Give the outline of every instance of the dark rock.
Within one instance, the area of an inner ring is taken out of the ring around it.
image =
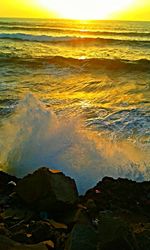
[[[55,248],[54,247],[54,243],[50,240],[42,242],[46,245],[46,246],[48,250]]]
[[[91,225],[91,221],[87,211],[87,209],[78,207],[79,208],[75,208],[70,210],[66,213],[64,213],[64,215],[61,221],[67,225],[70,230],[71,230],[73,226],[77,223],[82,224],[87,224]]]
[[[97,213],[97,207],[94,201],[95,200],[89,199],[88,199],[86,203],[87,211],[88,213],[92,220],[93,219],[94,219]]]
[[[49,217],[48,213],[44,211],[41,211],[39,215],[41,220],[47,220]]]
[[[11,184],[13,183],[17,183],[19,179],[17,177],[13,176],[10,175],[2,171],[0,171],[0,195],[1,193],[4,194],[9,194],[13,192],[15,185]]]
[[[15,250],[28,250],[32,249],[41,250],[51,249],[62,250],[128,250],[149,250],[150,248],[150,211],[150,182],[136,183],[138,182],[120,178],[116,180],[111,177],[106,177],[93,188],[87,191],[86,195],[78,197],[78,194],[75,182],[69,177],[67,177],[59,171],[53,171],[46,168],[40,168],[40,169],[18,181],[16,177],[0,172],[0,249]]]
[[[48,240],[53,238],[54,232],[53,227],[50,225],[51,224],[45,221],[36,221],[38,222],[34,222],[30,225],[29,230],[29,231],[32,235],[32,241],[35,243],[37,243]]]
[[[75,225],[72,230],[67,241],[66,245],[65,250],[96,250],[97,248],[97,234],[93,227],[89,225],[83,224],[78,224],[80,223],[76,224]]]
[[[50,170],[47,168],[40,168],[32,174],[28,175],[18,182],[16,187],[16,191],[19,197],[27,204],[32,206],[40,211],[61,211],[66,208],[72,205],[76,202],[78,198],[78,194],[76,186],[75,181],[69,177],[67,177],[62,173],[58,171],[54,171]]]
[[[139,245],[139,249],[141,250],[145,249],[143,250],[149,250],[150,248],[150,223],[141,223],[137,225],[136,224],[136,228],[135,226],[134,229],[137,241]]]
[[[150,204],[148,196],[148,193],[150,193],[150,182],[137,183],[137,182],[126,179],[119,178],[116,180],[110,177],[106,177],[101,181],[93,188],[87,191],[87,192],[84,198],[86,202],[86,200],[91,199],[95,202],[98,211],[105,210],[114,210],[123,209],[128,210],[134,213],[140,213],[148,215],[150,211]]]
[[[28,229],[28,232],[32,235],[30,239],[32,243],[36,243],[48,241],[50,240],[50,241],[54,242],[56,249],[63,249],[62,246],[63,244],[64,246],[65,237],[64,233],[61,233],[67,229],[65,225],[54,222],[56,221],[51,220],[49,221],[36,221],[31,224]]]
[[[13,234],[13,237],[12,235],[11,239],[20,243],[29,244],[33,243],[32,242],[31,239],[30,239],[32,235],[29,237],[28,234],[23,231],[19,231],[19,232]]]
[[[36,244],[32,245],[29,245],[21,244],[8,238],[8,237],[0,235],[0,249],[3,250],[47,250],[47,248],[45,244],[43,243]]]
[[[27,221],[32,218],[33,214],[34,213],[29,210],[24,208],[7,208],[9,209],[5,209],[3,213],[1,213],[1,217],[2,216],[4,220],[11,219],[17,221],[23,220]]]
[[[67,230],[68,227],[66,227],[68,226],[62,223],[59,223],[53,220],[48,220],[48,221],[52,227],[53,226],[55,229],[62,230]]]
[[[10,237],[11,235],[10,231],[6,228],[4,223],[0,223],[0,235],[4,235]]]
[[[130,228],[129,227],[123,220],[119,218],[113,217],[111,213],[100,213],[99,217],[98,234],[99,235],[98,238],[99,243],[98,244],[98,250],[137,250],[139,249],[134,235]]]

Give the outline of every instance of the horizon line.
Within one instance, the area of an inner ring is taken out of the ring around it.
[[[7,17],[1,17],[0,15],[0,19],[40,19],[55,20],[65,20],[85,22],[88,21],[114,21],[129,22],[150,22],[150,20],[135,20],[119,19],[75,19],[67,18],[63,18],[55,17],[57,18],[51,17],[14,17],[16,16],[9,17],[5,16]]]

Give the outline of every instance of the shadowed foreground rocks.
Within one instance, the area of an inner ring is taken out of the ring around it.
[[[76,186],[75,181],[69,177],[66,177],[62,172],[54,170],[53,171],[46,168],[41,168],[33,173],[33,174],[28,175],[18,182],[15,190],[17,194],[25,203],[29,205],[33,208],[37,209],[40,211],[47,211],[47,212],[59,210],[60,211],[64,210],[71,206],[76,202],[78,198],[78,194]]]
[[[150,182],[145,182],[139,183],[126,179],[119,178],[116,180],[110,177],[106,177],[94,187],[87,191],[85,195],[79,196],[77,190],[75,181],[69,177],[65,176],[62,172],[47,169],[49,168],[40,168],[32,174],[30,174],[20,179],[0,171],[0,249],[15,250],[28,250],[32,249],[41,250],[51,249],[58,250],[150,250]]]

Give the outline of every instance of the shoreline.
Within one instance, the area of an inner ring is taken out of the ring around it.
[[[37,249],[42,250],[46,249],[67,250],[83,249],[90,250],[110,250],[117,249],[124,250],[133,249],[146,250],[150,249],[150,242],[149,238],[150,234],[150,182],[146,181],[139,183],[126,179],[121,178],[115,179],[111,177],[105,177],[83,195],[79,195],[75,181],[71,178],[64,175],[61,171],[51,170],[47,168],[40,168],[33,173],[19,179],[16,177],[0,171],[0,249],[21,249]]]

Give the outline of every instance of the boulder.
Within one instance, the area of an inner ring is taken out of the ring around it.
[[[122,178],[114,179],[111,177],[104,177],[95,187],[87,191],[85,196],[85,200],[92,199],[95,203],[98,211],[105,210],[113,210],[115,211],[119,209],[124,209],[134,213],[139,213],[143,214],[145,213],[149,214],[150,210],[150,199],[148,194],[150,193],[150,182],[146,182],[138,183],[138,182]]]
[[[0,171],[0,194],[11,194],[9,193],[13,192],[15,185],[18,181],[20,179],[16,178],[18,177],[12,176],[2,171]]]
[[[78,198],[78,194],[76,185],[74,180],[69,177],[65,176],[62,172],[54,170],[51,170],[47,168],[44,167],[39,169],[32,174],[28,175],[18,182],[15,190],[16,190],[17,195],[27,204],[31,206],[40,211],[60,211],[65,210],[69,205],[69,207],[73,205],[77,200]]]
[[[65,250],[84,250],[82,249],[91,250],[97,250],[97,234],[93,227],[91,225],[87,224],[82,224],[76,223],[78,224],[75,224],[70,234],[66,244]]]
[[[139,249],[137,245],[137,243],[135,237],[133,233],[129,227],[122,219],[115,217],[110,213],[100,213],[99,217],[98,234],[98,239],[99,243],[98,244],[98,250],[114,250],[118,249],[125,250],[137,250]]]

